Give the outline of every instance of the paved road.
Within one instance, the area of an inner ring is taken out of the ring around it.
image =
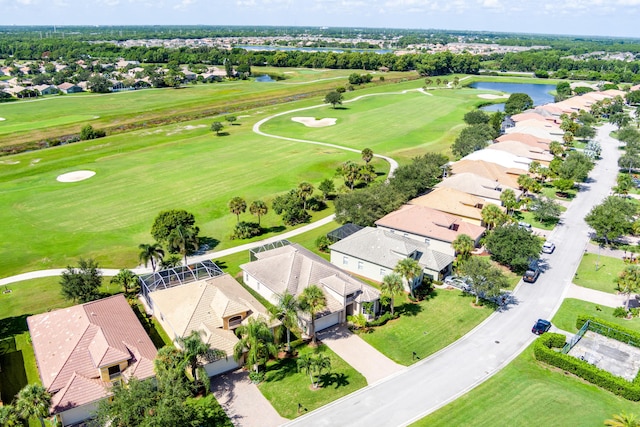
[[[593,170],[590,182],[586,184],[563,216],[562,224],[556,227],[551,237],[558,246],[554,254],[545,256],[545,271],[535,284],[520,283],[514,293],[517,302],[505,310],[495,313],[468,334],[443,350],[397,374],[290,422],[287,426],[331,426],[338,425],[361,426],[403,426],[414,422],[459,397],[489,378],[522,352],[535,339],[529,330],[537,317],[551,318],[558,308],[571,282],[588,240],[589,229],[582,219],[590,209],[608,195],[615,182],[619,152],[617,142],[608,136],[613,127],[605,124],[598,132],[598,139],[602,146],[602,159]]]

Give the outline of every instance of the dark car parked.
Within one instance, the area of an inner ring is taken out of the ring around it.
[[[532,261],[523,276],[523,280],[526,282],[532,283],[536,281],[541,271],[539,266],[537,260],[536,261]]]
[[[542,319],[538,319],[536,323],[534,325],[532,329],[532,333],[539,335],[540,335],[550,330],[551,324],[549,321]]]

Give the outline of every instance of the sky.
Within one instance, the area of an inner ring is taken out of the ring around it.
[[[0,0],[0,25],[228,25],[307,26],[434,29],[554,34],[591,35],[640,38],[640,0],[229,0],[225,1],[215,0]]]

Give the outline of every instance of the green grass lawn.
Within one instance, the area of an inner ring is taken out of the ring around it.
[[[630,320],[618,318],[613,316],[613,308],[602,306],[589,302],[571,298],[563,300],[561,307],[552,320],[552,323],[559,328],[574,333],[578,331],[576,327],[576,322],[578,315],[582,314],[597,317],[630,329],[640,332],[640,318],[634,318]]]
[[[401,313],[401,317],[375,329],[370,333],[359,334],[364,340],[391,359],[403,365],[410,365],[416,362],[413,358],[413,351],[422,359],[436,352],[457,340],[484,320],[494,311],[487,306],[479,308],[471,306],[475,298],[456,290],[443,290],[439,289],[433,292],[433,297],[418,303],[412,303],[405,299],[401,305],[396,299],[396,311]]]
[[[451,143],[463,126],[462,117],[478,103],[477,91],[466,89],[429,91],[430,96],[414,90],[421,87],[422,81],[415,81],[386,87],[394,92],[381,93],[379,87],[346,94],[342,108],[333,109],[327,106],[288,114],[275,118],[261,127],[264,132],[291,137],[328,142],[340,141],[341,145],[362,149],[364,144],[376,153],[385,153],[405,161],[418,154],[422,154],[425,150],[449,153]],[[328,127],[312,128],[290,120],[300,116],[319,118],[337,118],[336,124]],[[369,96],[350,102],[348,101],[363,95]],[[415,114],[416,111],[428,111],[428,114]],[[400,125],[402,132],[398,131]],[[406,90],[410,92],[400,93]]]
[[[574,189],[567,191],[567,198],[561,198],[557,196],[557,189],[550,184],[551,183],[547,183],[543,185],[541,193],[544,196],[549,198],[553,200],[564,200],[569,201],[573,199],[577,195],[577,191],[578,190]]]
[[[616,280],[620,272],[622,272],[627,265],[619,258],[610,257],[589,253],[585,253],[580,263],[575,277],[573,281],[576,285],[609,293],[617,293],[617,285]]]
[[[321,101],[324,92],[347,84],[347,76],[355,70],[314,70],[310,73],[297,69],[278,69],[277,74],[287,73],[285,82],[261,83],[253,80],[241,81],[231,81],[209,84],[186,85],[179,89],[165,88],[102,94],[82,93],[47,97],[0,104],[0,116],[6,119],[0,123],[0,146],[77,132],[86,124],[91,124],[95,127],[120,126],[133,122],[142,123],[165,119],[170,116],[207,113],[212,116],[225,113],[231,109],[239,111],[258,105],[267,105],[288,97],[313,94],[317,103]],[[387,76],[392,80],[415,75],[411,73],[394,72]],[[258,75],[269,72],[268,68],[254,67],[254,72]]]
[[[258,386],[263,395],[267,398],[281,416],[291,419],[301,415],[298,411],[298,402],[306,409],[302,412],[311,411],[366,386],[366,379],[326,346],[321,344],[316,350],[304,344],[296,348],[299,356],[318,351],[330,357],[331,363],[331,372],[323,376],[320,381],[322,387],[316,390],[310,389],[311,381],[308,375],[303,372],[298,372],[295,358],[288,358],[269,362],[266,373],[265,380]]]
[[[535,360],[532,345],[506,367],[486,382],[432,414],[413,424],[415,426],[576,426],[602,426],[604,420],[622,411],[634,413],[640,416],[640,403],[628,401],[571,375],[550,367]]]

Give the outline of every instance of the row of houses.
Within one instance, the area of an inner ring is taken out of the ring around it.
[[[625,92],[617,90],[607,90],[574,97],[561,102],[544,105],[511,117],[504,133],[483,150],[476,151],[455,162],[449,163],[445,168],[445,178],[429,193],[416,198],[376,222],[374,227],[367,227],[356,231],[330,246],[332,263],[348,271],[375,281],[381,281],[385,275],[389,274],[401,259],[410,258],[417,260],[423,270],[423,275],[438,281],[451,272],[455,252],[451,244],[461,233],[471,237],[477,246],[486,230],[481,211],[488,204],[498,205],[504,210],[500,197],[505,190],[512,190],[518,201],[522,195],[517,180],[522,175],[529,175],[530,164],[534,161],[547,168],[554,157],[550,152],[549,145],[552,141],[561,141],[564,131],[560,129],[561,115],[590,109],[591,105],[600,100],[624,96]],[[413,285],[418,286],[420,278]]]
[[[509,188],[520,198],[517,176],[528,173],[529,165],[534,160],[546,166],[552,159],[548,145],[561,134],[558,123],[561,114],[588,108],[596,100],[620,95],[617,90],[589,94],[559,103],[546,105],[512,117],[513,125],[489,147],[447,165],[447,177],[430,193],[416,198],[377,221],[374,227],[348,227],[331,247],[330,262],[298,245],[283,241],[252,250],[250,262],[241,265],[243,283],[275,305],[284,291],[298,297],[309,285],[319,285],[327,300],[326,309],[316,317],[315,326],[318,331],[346,321],[347,316],[360,313],[373,317],[380,309],[380,292],[359,278],[363,277],[380,282],[404,258],[414,258],[421,266],[425,275],[437,280],[450,272],[455,253],[451,244],[461,233],[470,236],[477,246],[486,229],[482,223],[481,210],[487,204],[501,205],[500,194]],[[99,401],[107,397],[113,384],[134,377],[141,379],[152,377],[156,349],[122,294],[105,299],[29,317],[27,321],[42,383],[53,396],[51,412],[63,426],[73,425],[91,417]],[[233,359],[233,349],[238,340],[234,330],[252,318],[270,318],[268,310],[232,277],[209,261],[152,273],[140,278],[143,301],[173,342],[197,330],[209,346],[223,351],[228,356],[207,361],[205,368],[210,377],[237,368],[243,361]],[[299,324],[306,335],[312,334],[310,318],[302,316]],[[269,321],[271,327],[277,326],[277,322]]]

